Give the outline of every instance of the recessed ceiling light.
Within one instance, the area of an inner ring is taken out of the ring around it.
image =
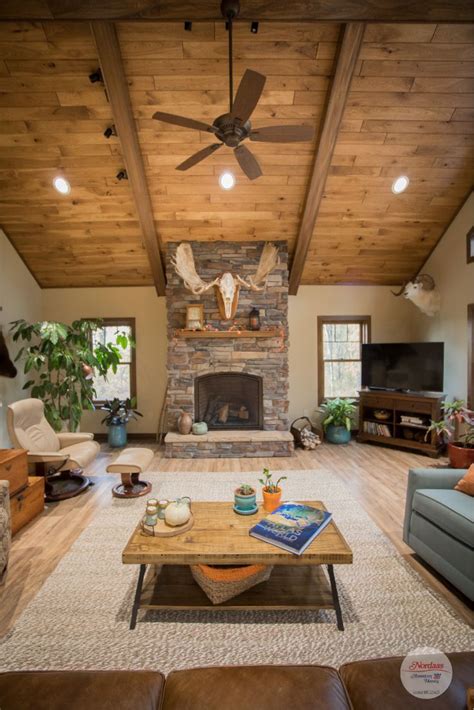
[[[219,183],[221,187],[226,190],[232,189],[235,184],[235,178],[232,173],[227,171],[221,174],[219,178]]]
[[[68,181],[63,177],[58,176],[54,178],[53,183],[54,188],[60,193],[65,195],[70,193],[71,187]]]
[[[406,176],[401,176],[396,178],[392,184],[392,192],[395,194],[399,194],[405,191],[409,184],[409,178]]]

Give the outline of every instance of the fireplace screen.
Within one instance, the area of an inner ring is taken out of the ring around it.
[[[239,373],[218,373],[197,377],[195,381],[195,421],[205,421],[210,429],[263,429],[262,377]]]

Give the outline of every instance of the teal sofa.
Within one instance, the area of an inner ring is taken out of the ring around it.
[[[455,485],[467,471],[460,469],[431,469],[413,469],[409,471],[406,502],[403,539],[416,553],[472,601],[474,601],[474,498],[454,489]]]

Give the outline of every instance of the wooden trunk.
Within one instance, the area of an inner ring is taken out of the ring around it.
[[[43,512],[44,508],[44,477],[28,477],[28,486],[15,495],[10,499],[12,536],[32,520]]]
[[[21,449],[0,449],[0,480],[7,480],[9,483],[9,492],[10,498],[23,489],[27,487],[28,483],[28,475],[27,452]]]

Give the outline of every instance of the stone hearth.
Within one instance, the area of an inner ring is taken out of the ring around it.
[[[267,337],[229,335],[221,338],[197,337],[187,338],[180,332],[185,326],[186,305],[203,303],[205,323],[220,330],[228,330],[233,322],[221,320],[213,289],[199,296],[192,295],[170,263],[178,244],[169,243],[167,257],[168,368],[167,427],[169,432],[177,432],[177,417],[184,410],[196,420],[206,418],[206,408],[196,411],[196,381],[206,375],[242,373],[261,383],[261,412],[253,417],[246,439],[232,440],[233,428],[228,432],[214,432],[228,437],[205,441],[200,437],[185,438],[175,435],[166,437],[167,456],[270,456],[272,448],[276,455],[288,455],[290,441],[275,437],[264,442],[256,436],[259,428],[269,432],[288,433],[288,256],[286,243],[279,242],[279,264],[269,276],[266,288],[261,291],[241,289],[234,325],[242,330],[247,330],[249,313],[253,306],[260,311],[262,330],[273,329]],[[196,270],[204,281],[211,281],[227,270],[246,279],[256,272],[264,242],[192,242]],[[248,403],[245,398],[232,397],[236,401],[222,402],[222,406],[229,405],[229,415],[238,429],[237,418],[247,416]],[[225,428],[216,424],[216,417],[207,411],[207,416],[214,420],[213,429]]]
[[[182,435],[178,433],[167,433],[165,440],[165,458],[241,458],[272,457],[287,457],[292,455],[294,450],[293,438],[290,432],[276,431],[230,431],[210,431],[206,434],[198,436],[192,435]]]

